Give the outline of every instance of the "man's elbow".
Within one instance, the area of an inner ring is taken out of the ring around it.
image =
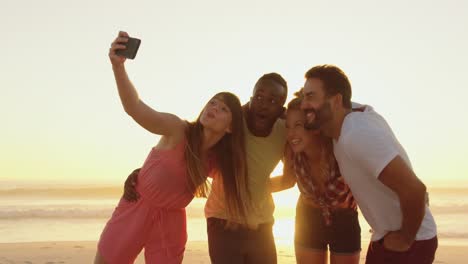
[[[426,194],[427,190],[427,189],[424,183],[421,182],[422,187],[421,185],[421,191],[423,194],[424,196]]]
[[[418,179],[416,184],[415,191],[416,192],[421,196],[425,197],[427,190],[427,189],[424,183]]]
[[[410,189],[409,189],[405,192],[406,199],[414,201],[424,201],[425,203],[426,198],[426,194],[427,190],[426,186],[419,180],[413,184]]]

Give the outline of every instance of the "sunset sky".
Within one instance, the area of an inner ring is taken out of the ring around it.
[[[84,184],[107,183],[120,184],[133,169],[141,166],[147,154],[159,138],[141,128],[122,110],[107,53],[111,43],[120,29],[143,41],[135,61],[127,61],[127,70],[142,99],[157,110],[174,113],[185,119],[194,120],[210,96],[222,90],[234,91],[245,103],[249,99],[254,83],[262,74],[275,71],[283,75],[289,84],[289,99],[304,83],[304,73],[312,66],[325,63],[338,65],[348,74],[353,86],[353,101],[371,105],[386,118],[408,153],[418,176],[427,184],[433,186],[468,186],[468,121],[466,108],[468,103],[468,1],[273,1],[240,0],[236,1],[93,1],[89,0],[71,1],[48,0],[40,1],[3,1],[0,10],[1,54],[0,73],[0,109],[2,116],[0,135],[0,183],[45,183]]]

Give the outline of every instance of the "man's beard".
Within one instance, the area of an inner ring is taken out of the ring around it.
[[[306,116],[306,121],[304,125],[305,128],[309,130],[317,130],[321,128],[324,124],[332,119],[332,115],[330,103],[327,100],[320,108],[316,109],[313,108],[305,110],[306,114],[311,112],[315,114],[315,117],[313,121],[309,121]]]

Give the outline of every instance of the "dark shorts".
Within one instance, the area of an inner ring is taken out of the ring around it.
[[[214,218],[207,218],[207,225],[209,252],[211,263],[216,264],[222,263],[223,264],[277,264],[276,250],[272,230],[272,224],[261,224],[256,231],[239,226],[236,230],[225,229],[226,221],[222,219]]]
[[[383,239],[375,242],[370,242],[366,258],[366,264],[428,264],[433,263],[435,257],[435,253],[438,246],[438,241],[437,236],[433,238],[428,240],[422,240],[414,242],[409,250],[405,252],[397,252],[391,251],[387,249],[383,246]]]
[[[331,253],[338,254],[353,254],[361,251],[361,231],[358,219],[358,214],[356,210],[352,209],[335,209],[332,213],[331,220],[332,222],[330,226],[326,226],[324,219],[322,215],[321,209],[306,204],[299,199],[296,209],[295,238],[295,245],[305,248],[326,251],[328,246]]]

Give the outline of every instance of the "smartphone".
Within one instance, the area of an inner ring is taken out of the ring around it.
[[[122,56],[130,59],[134,59],[135,58],[141,42],[141,40],[136,38],[128,37],[128,42],[124,43],[121,43],[121,44],[126,46],[126,49],[116,50],[116,55]]]

